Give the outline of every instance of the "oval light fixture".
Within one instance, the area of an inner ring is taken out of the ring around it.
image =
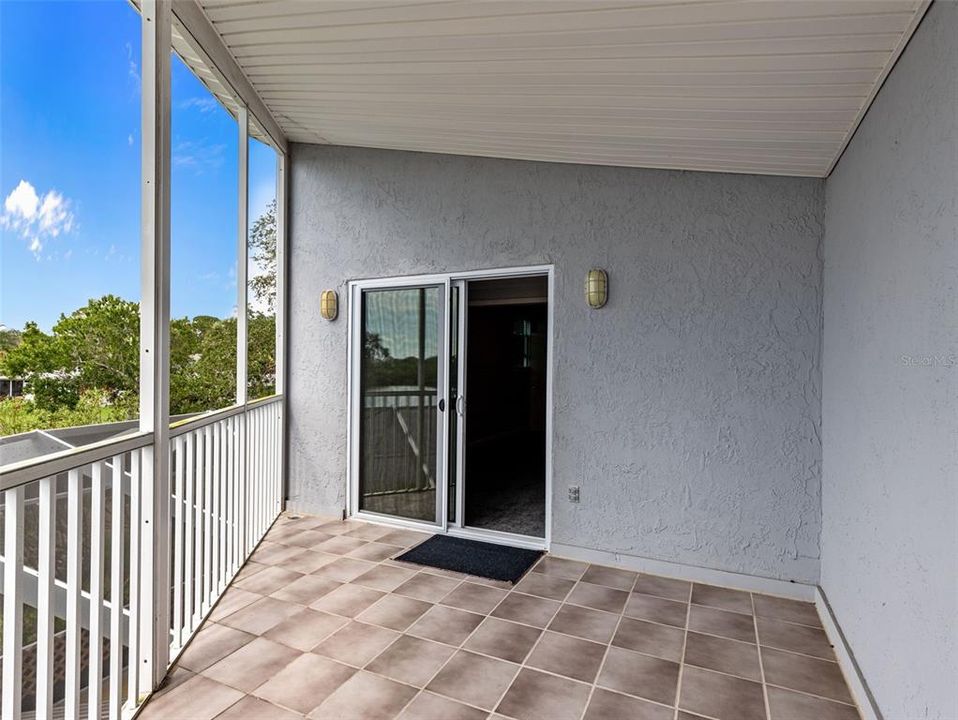
[[[585,294],[588,305],[594,309],[602,308],[607,302],[608,298],[608,275],[605,270],[598,268],[593,268],[588,271],[585,285]]]
[[[329,321],[335,320],[338,314],[338,297],[336,291],[332,290],[324,290],[321,295],[320,311],[323,318]]]

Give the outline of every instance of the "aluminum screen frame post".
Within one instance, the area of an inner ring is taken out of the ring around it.
[[[140,518],[141,558],[139,577],[130,580],[140,582],[141,614],[140,676],[139,690],[142,695],[149,694],[165,677],[169,660],[170,598],[170,561],[169,538],[170,514],[169,402],[170,239],[171,95],[172,8],[170,0],[141,0],[142,73],[141,120],[142,125],[141,206],[140,393],[140,431],[153,433],[153,444],[143,450],[143,488]]]
[[[287,227],[288,169],[289,165],[287,152],[277,149],[276,234],[275,341],[276,365],[275,393],[283,397],[279,410],[281,434],[279,453],[279,467],[281,487],[281,511],[285,511],[288,498],[287,446],[286,441],[288,435],[286,390],[287,384],[287,292],[288,286],[287,277]]]

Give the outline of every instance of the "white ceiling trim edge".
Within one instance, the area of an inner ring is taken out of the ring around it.
[[[283,154],[287,153],[288,148],[286,135],[266,104],[261,98],[209,19],[197,0],[173,0],[172,11],[182,26],[192,37],[197,47],[209,57],[211,67],[216,69],[236,95],[246,106]]]

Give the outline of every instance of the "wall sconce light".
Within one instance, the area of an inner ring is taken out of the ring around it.
[[[329,321],[335,320],[338,314],[338,297],[336,291],[332,290],[324,290],[321,295],[320,311],[323,318]]]
[[[604,269],[594,268],[588,271],[585,286],[585,294],[588,305],[594,309],[602,308],[607,302],[608,298],[608,274]]]

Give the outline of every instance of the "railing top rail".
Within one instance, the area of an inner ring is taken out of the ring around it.
[[[47,477],[58,474],[99,461],[107,460],[117,455],[148,446],[152,443],[153,435],[148,432],[135,432],[63,451],[0,466],[0,491],[11,489]],[[170,436],[175,437],[235,415],[241,414],[248,409],[265,406],[283,400],[283,395],[272,395],[252,401],[244,405],[236,405],[201,416],[188,419],[172,424]]]
[[[208,413],[200,416],[196,416],[171,424],[170,434],[171,438],[177,437],[236,415],[243,413],[245,410],[263,406],[283,400],[283,395],[272,395],[251,401],[245,404],[235,405]]]
[[[152,443],[153,435],[147,432],[139,432],[103,440],[95,443],[13,463],[0,467],[0,491],[11,489],[30,482],[61,473],[96,462],[110,459],[114,456],[145,447]]]
[[[170,427],[170,436],[171,438],[188,433],[196,429],[213,424],[221,420],[243,413],[247,407],[243,405],[233,405],[228,407],[174,423]]]
[[[387,390],[367,389],[362,393],[367,397],[398,397],[407,396],[411,397],[422,396],[436,396],[438,391],[437,388],[426,388],[422,390],[417,389],[403,390]]]

